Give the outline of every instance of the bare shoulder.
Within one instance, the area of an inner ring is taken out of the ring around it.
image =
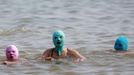
[[[45,50],[43,54],[42,53],[41,58],[43,58],[43,59],[51,56],[51,53],[52,49],[54,49],[54,48],[50,48],[46,50]]]
[[[72,48],[67,48],[68,53],[77,53],[78,51],[76,49]]]
[[[130,56],[134,56],[134,51],[118,51],[110,49],[109,51],[108,49],[108,52],[120,55],[125,55]]]
[[[50,53],[50,51],[54,48],[50,48],[46,50],[45,50],[43,54],[43,55],[46,54]]]
[[[134,56],[134,51],[128,51],[123,54],[123,55],[132,56]]]
[[[81,56],[81,55],[76,49],[72,48],[67,48],[67,54],[73,56],[78,57],[76,56]]]
[[[72,48],[65,48],[69,51],[76,51],[76,49]]]

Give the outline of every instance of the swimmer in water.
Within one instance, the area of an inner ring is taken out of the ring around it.
[[[19,60],[19,52],[16,46],[14,45],[9,45],[5,50],[6,60],[2,63],[5,64],[16,64]]]
[[[119,36],[116,40],[114,46],[115,51],[112,51],[112,52],[123,55],[134,55],[134,52],[130,51],[128,51],[128,38],[127,38],[124,36]]]
[[[128,38],[125,37],[125,36],[121,36],[117,38],[115,42],[114,49],[118,52],[127,52],[128,50]]]
[[[63,31],[60,30],[56,31],[53,33],[53,39],[52,37],[54,45],[56,47],[48,49],[45,51],[44,52],[42,56],[43,59],[52,61],[52,60],[56,59],[61,60],[61,59],[69,56],[76,59],[78,61],[76,62],[84,61],[86,58],[80,54],[77,50],[68,48],[64,48],[65,34],[64,35]]]

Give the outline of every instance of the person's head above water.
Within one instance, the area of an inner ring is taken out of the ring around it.
[[[117,51],[127,51],[128,49],[128,38],[125,37],[125,36],[121,36],[117,38],[115,42],[114,49]]]
[[[53,35],[53,42],[57,51],[59,56],[62,55],[62,52],[64,48],[65,35],[63,31],[59,30],[58,30],[54,32]]]
[[[15,61],[19,59],[19,52],[16,46],[14,45],[9,45],[6,49],[5,51],[7,60],[10,61]]]

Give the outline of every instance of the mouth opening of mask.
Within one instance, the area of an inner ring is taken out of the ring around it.
[[[57,44],[61,44],[60,40],[59,42],[58,40]]]

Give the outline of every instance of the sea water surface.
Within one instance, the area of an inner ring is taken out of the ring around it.
[[[124,56],[106,52],[108,51],[106,50],[113,49],[115,39],[119,36],[123,35],[129,38],[129,50],[133,51],[134,47],[134,0],[0,0],[0,59],[4,59],[5,55],[4,51],[7,45],[13,44],[16,45],[20,52],[21,58],[26,59],[26,63],[24,60],[18,64],[12,65],[0,65],[0,74],[3,75],[134,75],[134,56]],[[54,47],[52,41],[52,33],[56,30],[63,30],[66,35],[65,47],[74,48],[87,58],[86,62],[75,63],[71,61],[66,61],[60,64],[52,63],[47,63],[40,60],[40,56],[45,50],[49,48]]]

